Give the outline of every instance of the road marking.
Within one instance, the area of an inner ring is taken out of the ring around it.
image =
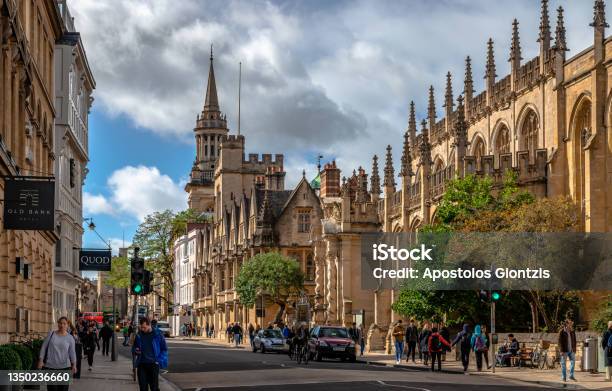
[[[377,382],[381,385],[383,386],[390,387],[394,387],[406,389],[421,391],[431,391],[431,390],[423,388],[401,385],[389,384],[383,381],[378,380]]]

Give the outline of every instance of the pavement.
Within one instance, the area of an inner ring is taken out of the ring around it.
[[[164,377],[181,389],[189,391],[234,390],[246,391],[275,390],[343,391],[397,389],[433,391],[494,390],[509,391],[522,390],[526,391],[548,389],[572,389],[574,385],[568,385],[525,382],[509,377],[482,375],[465,376],[461,371],[453,370],[454,366],[448,365],[446,372],[429,372],[422,366],[387,365],[389,355],[369,355],[361,362],[353,363],[328,360],[321,362],[310,362],[306,365],[298,365],[284,354],[252,353],[247,343],[237,348],[223,341],[197,338],[175,338],[168,340],[170,365]]]

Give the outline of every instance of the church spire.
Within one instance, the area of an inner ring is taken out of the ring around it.
[[[380,185],[380,181],[378,163],[378,159],[377,155],[374,155],[373,158],[372,164],[371,185],[371,194],[376,198],[380,195],[381,191]]]
[[[550,27],[549,15],[548,6],[548,0],[541,0],[541,11],[539,31],[539,36],[538,41],[542,47],[543,51],[547,51],[550,47],[551,34]]]
[[[568,50],[566,40],[566,30],[564,26],[563,8],[560,6],[557,10],[558,14],[555,38],[555,50],[563,52]]]
[[[207,88],[206,92],[205,99],[204,111],[219,111],[219,106],[217,92],[213,63],[213,47],[211,43],[210,59],[210,63],[208,79]]]
[[[422,136],[420,147],[420,152],[419,163],[422,165],[431,165],[431,146],[429,140],[429,131],[427,128],[427,122],[423,119],[422,124],[421,136]]]
[[[452,80],[452,76],[450,72],[451,71],[449,71],[446,76],[445,102],[444,107],[446,108],[447,114],[447,116],[449,112],[452,113],[454,104],[453,99]],[[448,120],[450,121],[450,117]]]
[[[433,85],[431,85],[429,90],[428,111],[428,115],[429,125],[431,129],[433,129],[435,125],[436,119],[436,109],[435,104],[434,89]]]
[[[411,147],[415,148],[416,146],[416,137],[417,127],[415,111],[415,106],[414,101],[411,101],[410,106],[410,111],[408,125],[408,129],[410,140]]]
[[[487,45],[487,57],[485,70],[485,79],[487,79],[487,84],[494,84],[496,76],[496,68],[494,54],[494,43],[492,38],[489,38]]]
[[[594,9],[594,19],[590,26],[597,28],[604,28],[610,26],[606,23],[605,14],[605,4],[604,0],[595,0]]]
[[[517,19],[514,19],[513,24],[510,56],[509,60],[518,70],[518,66],[520,66],[520,62],[522,58],[521,55],[521,51],[519,33],[518,27],[519,23]]]
[[[386,159],[384,171],[384,184],[385,189],[391,188],[394,192],[395,187],[394,172],[392,154],[392,148],[389,144],[386,149],[387,151],[386,155]]]
[[[413,175],[412,166],[412,160],[410,148],[409,133],[405,132],[404,136],[403,151],[401,159],[401,165],[400,176],[405,177]]]

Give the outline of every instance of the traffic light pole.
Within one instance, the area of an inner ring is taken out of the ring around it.
[[[495,328],[495,318],[496,302],[493,300],[491,300],[491,351],[492,373],[495,373],[496,363],[496,359],[495,355],[496,349],[496,340],[494,336],[496,331]],[[489,352],[486,353],[489,354]]]
[[[117,322],[116,318],[115,299],[115,287],[113,287],[112,290],[112,304],[113,318],[112,333],[112,337],[111,344],[112,342],[111,351],[111,361],[116,361],[117,358],[116,353],[116,328]]]

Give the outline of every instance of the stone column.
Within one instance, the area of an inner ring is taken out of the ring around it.
[[[327,244],[326,262],[327,268],[327,293],[326,300],[328,305],[327,310],[327,320],[333,323],[337,322],[337,244],[337,239],[333,238],[332,240],[331,237]]]

